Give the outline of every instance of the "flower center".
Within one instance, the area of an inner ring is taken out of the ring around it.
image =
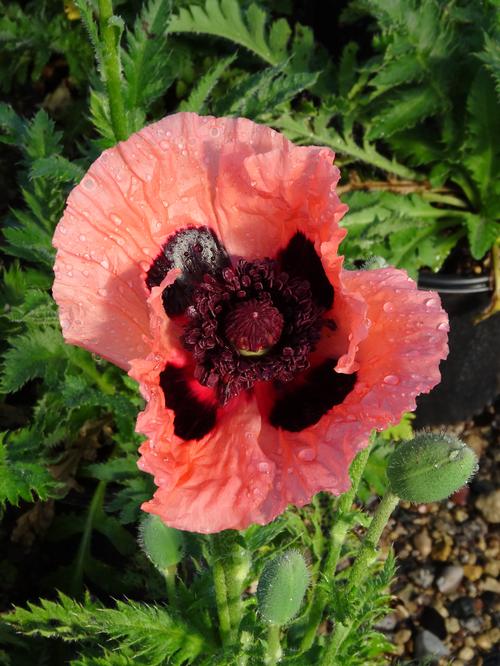
[[[282,271],[276,261],[265,259],[251,262],[240,260],[235,266],[225,267],[215,273],[206,273],[201,281],[194,287],[186,313],[188,319],[182,338],[183,346],[191,352],[195,363],[194,375],[199,383],[215,389],[218,401],[223,405],[243,391],[251,389],[258,381],[290,382],[299,372],[309,367],[309,357],[320,337],[325,309],[317,305],[312,296],[309,282]]]
[[[262,301],[251,299],[251,300],[238,304],[226,316],[224,329],[225,335],[241,356],[264,356],[279,340],[284,326],[284,319],[278,309],[268,300]]]

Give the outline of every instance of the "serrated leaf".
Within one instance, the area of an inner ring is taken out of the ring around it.
[[[78,165],[62,156],[58,154],[40,158],[34,160],[31,166],[30,176],[32,179],[41,178],[46,178],[65,183],[78,183],[84,174],[84,169]]]
[[[16,336],[9,341],[11,345],[4,355],[0,388],[3,392],[14,392],[18,390],[28,381],[36,377],[44,377],[48,379],[55,377],[61,365],[66,362],[66,346],[58,330],[50,328],[33,329],[30,333]]]
[[[266,29],[267,14],[255,4],[250,5],[246,12],[242,12],[241,6],[238,0],[206,0],[204,7],[193,5],[179,9],[179,13],[173,16],[168,29],[168,33],[202,33],[224,38],[248,49],[270,65],[277,65],[284,60],[286,51],[284,46],[285,30],[283,24],[283,19],[279,19],[279,28],[271,27],[270,31]]]
[[[484,37],[484,47],[483,51],[477,54],[477,57],[485,64],[495,81],[495,87],[498,99],[500,102],[500,42],[491,35],[485,34]]]
[[[489,218],[483,215],[477,215],[470,213],[465,213],[464,217],[466,225],[468,238],[472,256],[478,260],[482,259],[486,253],[496,241],[500,240],[500,223],[498,220]]]
[[[187,100],[184,100],[179,107],[179,111],[190,111],[198,113],[203,113],[207,101],[213,89],[226,70],[236,58],[238,54],[234,54],[220,60],[202,76],[200,80],[191,92]]]
[[[10,105],[2,102],[0,105],[0,125],[1,131],[0,140],[1,142],[19,146],[24,142],[26,130],[25,122],[20,118]]]
[[[126,88],[127,105],[130,109],[139,108],[146,112],[154,101],[164,93],[174,80],[175,73],[169,65],[169,56],[166,33],[171,13],[171,0],[150,0],[143,7],[141,13],[137,18],[133,30],[127,33],[127,49],[123,51],[122,57]],[[141,128],[140,118],[132,129],[136,130]]]
[[[7,502],[17,506],[20,500],[31,502],[37,497],[43,501],[49,498],[52,492],[57,488],[57,484],[44,466],[35,462],[28,462],[24,460],[9,459],[7,433],[0,433],[0,506],[5,507]]]
[[[498,174],[500,170],[500,147],[497,139],[500,134],[500,107],[494,92],[492,77],[484,71],[480,71],[474,81],[467,100],[467,137],[464,145],[463,156],[465,168],[469,171],[479,190],[483,205],[498,181]],[[500,195],[499,193],[496,208],[500,203]]]
[[[416,87],[385,96],[380,102],[381,106],[376,115],[370,122],[370,128],[367,134],[367,139],[371,140],[390,136],[395,133],[407,128],[411,128],[433,114],[441,106],[441,100],[435,92],[425,87]]]

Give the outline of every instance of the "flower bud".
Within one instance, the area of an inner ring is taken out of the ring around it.
[[[139,542],[144,552],[154,565],[160,571],[165,572],[168,567],[178,564],[182,559],[184,548],[184,537],[182,532],[176,529],[169,527],[163,523],[161,519],[156,515],[148,514],[142,521],[139,530]]]
[[[391,456],[387,471],[391,490],[403,500],[419,503],[425,503],[443,500],[466,484],[477,469],[477,459],[474,452],[461,440],[450,434],[422,432],[416,435],[414,439],[400,444]]]
[[[299,611],[309,583],[309,573],[303,556],[296,550],[289,550],[279,555],[265,565],[259,581],[257,591],[258,608],[264,619],[271,624],[284,625],[295,617]]]

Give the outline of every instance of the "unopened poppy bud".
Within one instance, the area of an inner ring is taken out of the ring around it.
[[[403,500],[419,503],[425,503],[443,500],[466,484],[477,469],[477,459],[475,453],[458,438],[450,434],[421,432],[414,439],[400,444],[390,458],[387,473],[392,491]]]
[[[168,568],[177,564],[181,561],[184,549],[184,537],[182,532],[176,529],[166,526],[158,516],[150,514],[146,516],[141,523],[139,530],[139,542],[144,552],[154,565],[160,571],[165,572]]]
[[[284,625],[294,618],[300,610],[309,582],[309,572],[302,554],[294,549],[279,555],[266,564],[259,581],[257,591],[258,608],[264,619],[271,624]]]

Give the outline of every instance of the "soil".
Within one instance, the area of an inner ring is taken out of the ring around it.
[[[451,663],[455,666],[498,666],[500,662],[500,583],[498,578],[500,563],[500,488],[491,481],[497,478],[500,461],[500,414],[491,406],[480,417],[448,428],[469,444],[479,457],[479,469],[473,481],[447,501],[423,505],[402,504],[394,514],[384,537],[386,548],[392,543],[397,555],[399,568],[396,580],[391,591],[394,596],[394,610],[379,626],[395,642],[397,654],[392,664],[419,664],[435,650],[444,656],[431,662],[440,666]]]

